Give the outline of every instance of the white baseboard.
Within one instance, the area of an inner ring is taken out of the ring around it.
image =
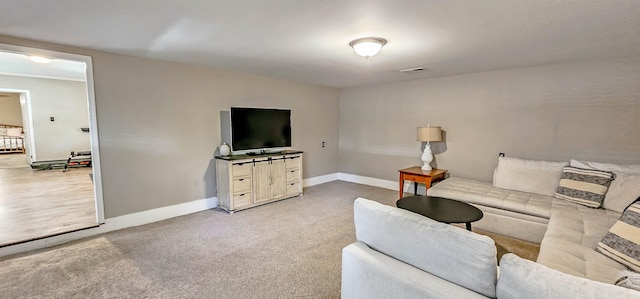
[[[315,177],[309,178],[303,180],[303,187],[308,187],[325,183],[337,180],[339,180],[339,176],[338,173],[331,173],[333,174],[329,174]]]
[[[106,219],[104,224],[98,227],[69,233],[28,242],[0,248],[0,256],[3,256],[57,245],[71,241],[104,233],[130,227],[138,226],[163,220],[215,208],[218,206],[218,199],[215,197],[178,204]],[[337,172],[330,174],[309,178],[303,180],[303,186],[307,187],[338,180],[368,185],[394,190],[398,190],[398,182],[357,175]],[[408,181],[404,187],[405,192],[413,191],[412,184]],[[419,191],[424,193],[424,186],[420,186]]]
[[[326,176],[337,176],[337,180],[345,181],[350,182],[367,185],[388,189],[398,191],[399,187],[398,181],[394,181],[375,178],[364,176],[356,175],[345,173],[336,173]],[[414,188],[413,183],[409,181],[405,181],[403,187],[404,193],[413,193]],[[419,184],[417,193],[422,195],[426,194],[426,189],[423,184]]]
[[[382,188],[394,190],[399,190],[398,182],[396,181],[385,180],[381,179],[363,176],[344,173],[338,173],[339,180],[356,183],[379,187]]]

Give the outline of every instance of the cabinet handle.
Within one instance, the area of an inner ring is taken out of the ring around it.
[[[243,194],[238,195],[242,197],[245,196],[244,192]]]
[[[292,173],[296,171],[294,170],[289,171]]]
[[[243,181],[245,179],[243,178],[242,178],[237,181]]]

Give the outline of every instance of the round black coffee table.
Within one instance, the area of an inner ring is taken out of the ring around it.
[[[417,213],[437,221],[449,224],[452,223],[465,223],[467,230],[471,231],[471,223],[480,220],[483,216],[483,212],[477,208],[469,204],[459,201],[439,197],[421,196],[410,196],[399,199],[396,203],[397,207]]]

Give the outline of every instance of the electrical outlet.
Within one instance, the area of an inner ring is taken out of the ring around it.
[[[505,157],[505,153],[499,153],[499,157]]]
[[[322,145],[322,148],[325,148],[325,143],[323,140],[321,147]]]

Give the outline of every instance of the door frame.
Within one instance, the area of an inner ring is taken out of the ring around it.
[[[102,182],[101,175],[100,150],[98,134],[97,117],[95,101],[94,84],[93,75],[92,60],[91,56],[54,51],[43,49],[20,46],[0,43],[0,51],[28,55],[40,55],[52,58],[81,62],[85,64],[87,95],[89,119],[92,166],[95,204],[97,220],[98,224],[105,224]],[[31,124],[31,129],[33,129],[31,115],[29,115]],[[29,97],[27,92],[27,99],[30,103]]]

